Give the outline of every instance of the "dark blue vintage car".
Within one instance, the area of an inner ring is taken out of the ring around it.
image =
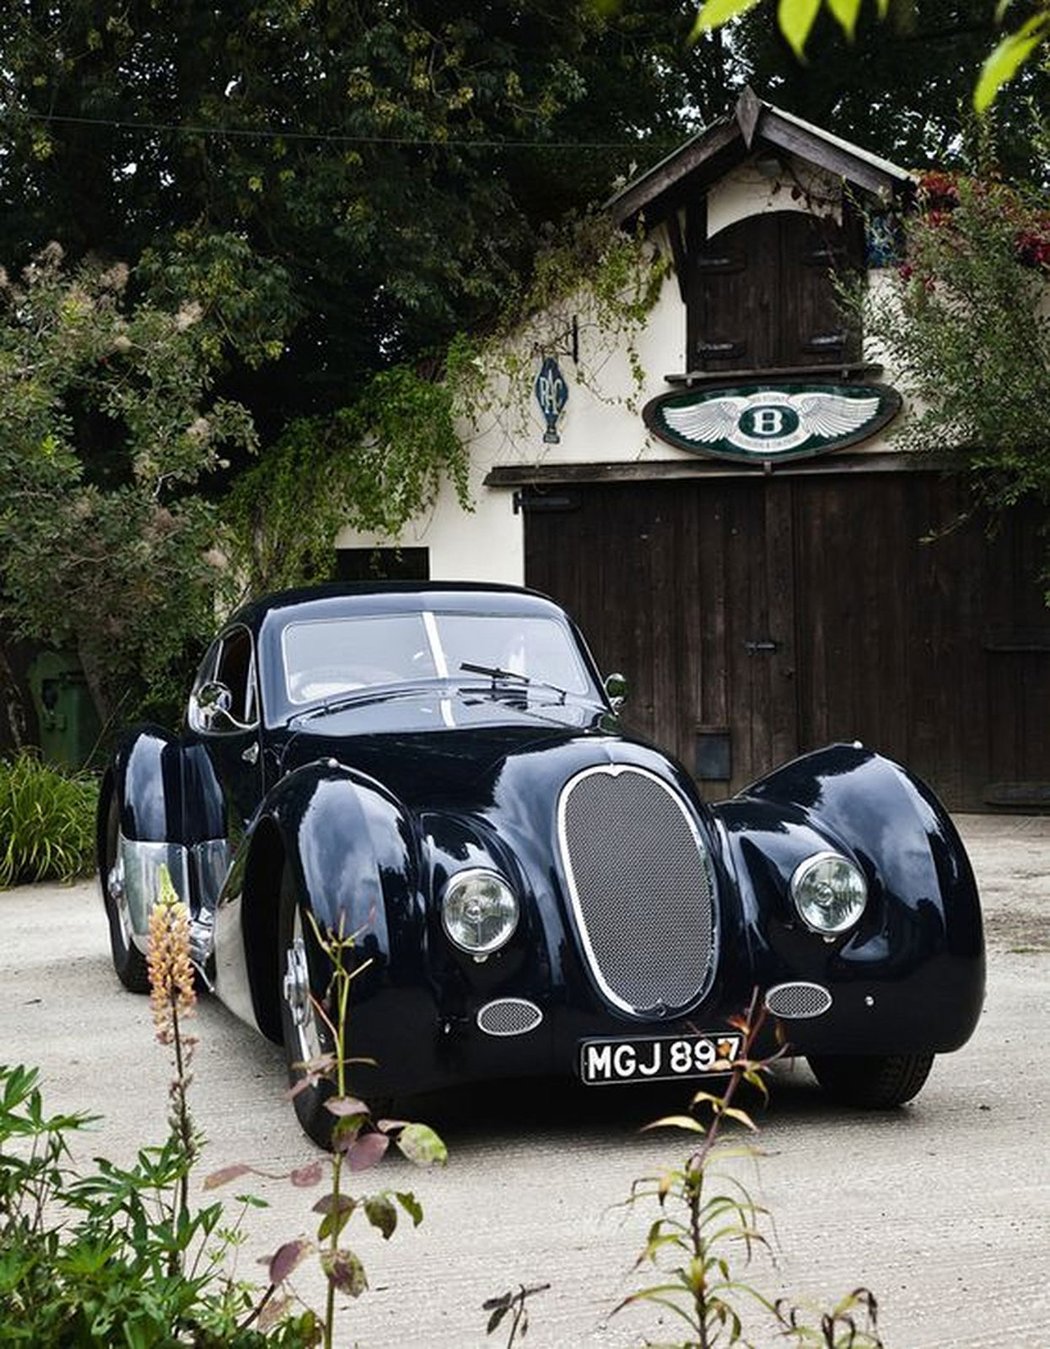
[[[128,988],[145,991],[147,922],[165,866],[191,912],[194,959],[207,983],[234,1012],[285,1048],[293,1082],[328,1043],[314,1000],[327,998],[331,969],[314,930],[356,932],[369,968],[353,983],[352,1053],[376,1060],[355,1070],[355,1091],[371,1100],[489,1078],[561,1073],[594,1085],[703,1076],[726,1069],[742,1043],[733,1023],[758,989],[768,1013],[759,1050],[785,1041],[835,1099],[867,1107],[895,1106],[920,1090],[935,1055],[963,1045],[980,1015],[984,981],[981,915],[972,870],[953,824],[930,791],[901,767],[858,745],[834,745],[787,764],[731,800],[709,808],[679,764],[621,727],[616,705],[571,620],[549,599],[517,588],[439,583],[316,589],[278,594],[237,612],[206,653],[179,737],[146,726],[127,737],[105,779],[99,822],[99,868],[117,974]],[[322,1080],[294,1096],[303,1128],[324,1144],[332,1124]]]

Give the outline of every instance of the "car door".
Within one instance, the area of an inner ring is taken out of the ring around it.
[[[248,629],[239,625],[227,629],[209,650],[199,670],[190,699],[188,722],[191,735],[205,750],[223,794],[228,841],[235,851],[261,799],[263,788],[260,703],[254,639]]]

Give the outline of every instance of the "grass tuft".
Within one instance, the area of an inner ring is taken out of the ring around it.
[[[44,880],[69,881],[92,870],[95,847],[95,818],[98,796],[98,782],[88,773],[73,773],[45,763],[32,751],[23,751],[11,759],[0,759],[0,890],[18,884]]]

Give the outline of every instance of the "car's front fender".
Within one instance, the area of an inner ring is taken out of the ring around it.
[[[792,1042],[807,1049],[839,1051],[851,1041],[856,1052],[880,1052],[880,1045],[906,1047],[910,1043],[940,1052],[956,1048],[970,1036],[980,1013],[984,989],[983,935],[977,888],[965,849],[948,815],[927,787],[900,766],[861,746],[835,745],[787,764],[714,810],[725,832],[742,891],[748,894],[756,981],[767,990],[781,980],[804,980],[829,991],[835,1010],[791,1026]],[[870,895],[862,920],[850,933],[828,940],[807,930],[793,909],[789,894],[790,877],[800,860],[823,847],[842,852],[862,867]]]
[[[299,768],[285,778],[266,796],[245,838],[217,907],[215,922],[215,984],[217,993],[235,1012],[275,1039],[279,1033],[279,992],[283,958],[278,937],[282,893],[315,920],[322,933],[354,939],[356,963],[368,962],[368,968],[354,980],[354,1004],[361,1004],[392,983],[403,985],[421,981],[426,925],[419,885],[418,846],[409,811],[377,781],[329,759]]]

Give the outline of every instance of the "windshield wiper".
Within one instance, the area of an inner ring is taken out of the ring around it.
[[[423,680],[410,684],[365,686],[355,691],[333,696],[292,716],[289,720],[289,724],[308,720],[345,710],[360,703],[391,700],[417,693]]]
[[[558,694],[563,705],[566,701],[567,691],[549,682],[531,678],[521,673],[500,668],[467,662],[461,662],[459,669],[467,672],[482,675],[491,679],[491,692],[497,693],[497,683],[516,682],[524,688],[533,687],[542,688]]]

